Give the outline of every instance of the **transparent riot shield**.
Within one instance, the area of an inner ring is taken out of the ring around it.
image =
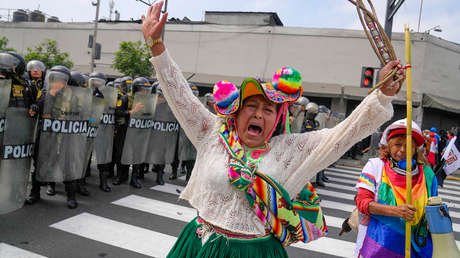
[[[12,80],[10,79],[0,79],[0,145],[3,141],[3,136],[5,127],[6,119],[5,121],[6,111],[7,110],[9,103],[10,92],[11,90]]]
[[[37,177],[38,181],[53,182],[68,181],[82,178],[85,165],[87,145],[87,135],[89,127],[88,121],[90,117],[91,109],[92,93],[91,89],[76,87],[66,87],[58,92],[54,95],[48,94],[45,96],[43,112],[40,123],[40,137],[38,158],[37,165]]]
[[[91,108],[91,112],[89,121],[88,125],[87,144],[86,155],[84,164],[89,164],[88,163],[90,158],[91,158],[91,154],[93,150],[95,139],[97,136],[99,127],[101,120],[102,115],[107,101],[103,98],[102,98],[94,96],[92,98]],[[83,173],[85,173],[86,169],[86,165],[84,167],[84,169]]]
[[[143,107],[137,112],[130,115],[130,119],[128,123],[128,127],[123,148],[121,163],[124,164],[138,164],[146,162],[151,132],[156,105],[156,95],[148,93],[137,92],[134,96],[132,107],[133,108],[140,103]]]
[[[177,139],[179,131],[179,125],[168,104],[165,101],[164,103],[158,104],[153,121],[153,126],[151,129],[151,135],[149,143],[148,156],[147,163],[162,164],[168,164],[173,162],[174,158],[174,154],[177,142]]]
[[[7,109],[5,119],[6,122],[2,147],[0,167],[0,214],[4,214],[15,210],[21,208],[24,202],[26,195],[29,176],[34,147],[34,133],[36,120],[30,117],[27,109],[23,108],[11,107]]]
[[[180,161],[189,160],[194,160],[196,159],[196,155],[197,153],[195,148],[192,143],[186,135],[184,129],[180,128],[179,136],[178,149],[178,158]]]
[[[112,87],[104,87],[102,91],[103,96],[106,101],[100,124],[98,130],[97,135],[95,139],[94,149],[96,156],[97,164],[106,164],[112,162],[112,156],[113,144],[115,121],[115,111],[117,99],[117,90]]]

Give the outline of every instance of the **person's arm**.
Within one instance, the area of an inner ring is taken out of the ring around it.
[[[287,184],[297,190],[301,189],[313,175],[322,170],[337,160],[350,148],[356,143],[376,131],[382,124],[390,119],[393,115],[393,107],[391,102],[399,88],[401,84],[392,85],[392,80],[389,80],[381,89],[367,96],[347,118],[336,126],[330,129],[324,129],[303,134],[287,135],[281,137],[282,144],[283,148],[295,148],[295,152],[291,151],[291,164],[297,167],[292,174],[288,176]],[[403,75],[404,71],[401,67],[399,60],[388,63],[381,71],[380,76],[381,80],[394,67],[399,67],[398,74]]]
[[[153,64],[164,95],[170,107],[181,126],[184,130],[187,136],[196,147],[203,138],[213,127],[218,118],[206,109],[201,103],[198,98],[194,96],[187,82],[177,64],[172,59],[162,42],[158,42],[151,47],[152,57],[150,60]],[[145,39],[150,38],[156,41],[160,38],[167,18],[167,12],[160,19],[161,8],[163,3],[162,1],[149,8],[147,17],[143,16],[142,19],[143,23],[142,28]]]

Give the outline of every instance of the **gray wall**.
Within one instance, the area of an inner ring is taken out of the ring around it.
[[[194,82],[209,86],[220,80],[227,79],[239,84],[246,77],[253,76],[269,80],[275,71],[285,65],[289,65],[298,69],[303,77],[305,92],[310,95],[334,97],[340,97],[343,91],[352,99],[362,99],[366,94],[366,90],[359,87],[362,66],[370,66],[379,67],[379,63],[372,50],[367,39],[362,31],[335,29],[322,29],[270,26],[242,26],[199,24],[167,24],[165,40],[170,53],[180,66],[186,76],[195,73]],[[412,57],[414,100],[420,101],[423,93],[436,95],[454,100],[460,100],[460,92],[458,83],[460,79],[460,45],[420,33],[413,33],[412,38]],[[57,40],[61,49],[68,52],[75,65],[75,69],[82,71],[89,71],[90,50],[87,46],[88,35],[92,33],[93,23],[8,23],[2,22],[0,26],[0,35],[5,36],[10,40],[9,44],[20,52],[25,53],[27,47],[31,47],[48,38]],[[142,40],[141,25],[133,23],[99,23],[98,40],[102,45],[102,59],[96,62],[96,70],[115,75],[119,74],[110,67],[114,54],[121,41],[133,41]],[[393,33],[393,45],[398,56],[404,63],[405,58],[403,33]],[[400,104],[404,103],[404,96],[400,95]],[[335,100],[333,105],[342,106]]]

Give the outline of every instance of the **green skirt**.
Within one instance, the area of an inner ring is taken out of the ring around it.
[[[256,238],[244,239],[231,237],[227,235],[217,233],[213,233],[203,246],[199,232],[202,225],[197,217],[188,224],[182,231],[178,239],[169,253],[167,257],[170,258],[193,258],[197,257],[204,258],[224,257],[241,258],[277,258],[288,257],[286,252],[280,241],[271,235]]]

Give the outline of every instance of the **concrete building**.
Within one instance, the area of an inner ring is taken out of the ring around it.
[[[367,89],[359,88],[362,66],[380,67],[380,65],[364,33],[358,30],[328,29],[289,27],[284,27],[276,13],[246,13],[230,12],[227,17],[223,12],[206,12],[205,22],[194,22],[175,19],[166,25],[165,41],[170,53],[181,68],[186,78],[193,75],[190,80],[209,92],[214,83],[220,80],[228,80],[238,85],[246,77],[258,77],[269,81],[276,70],[287,65],[297,68],[302,74],[305,95],[311,100],[330,107],[335,112],[349,114],[367,94]],[[415,120],[421,124],[423,128],[434,126],[446,129],[460,124],[460,45],[423,33],[412,33],[413,100]],[[89,72],[90,50],[87,46],[89,36],[93,31],[93,23],[34,23],[30,22],[8,23],[0,23],[0,35],[8,37],[10,46],[25,54],[27,47],[32,47],[47,38],[56,39],[61,50],[69,52],[77,70]],[[119,74],[111,68],[112,61],[121,41],[132,41],[143,40],[140,24],[135,22],[103,22],[98,25],[98,42],[102,44],[102,58],[96,61],[96,70],[115,76]],[[397,55],[404,61],[404,34],[394,32],[392,42]],[[405,93],[403,88],[395,101],[395,120],[405,116]]]

